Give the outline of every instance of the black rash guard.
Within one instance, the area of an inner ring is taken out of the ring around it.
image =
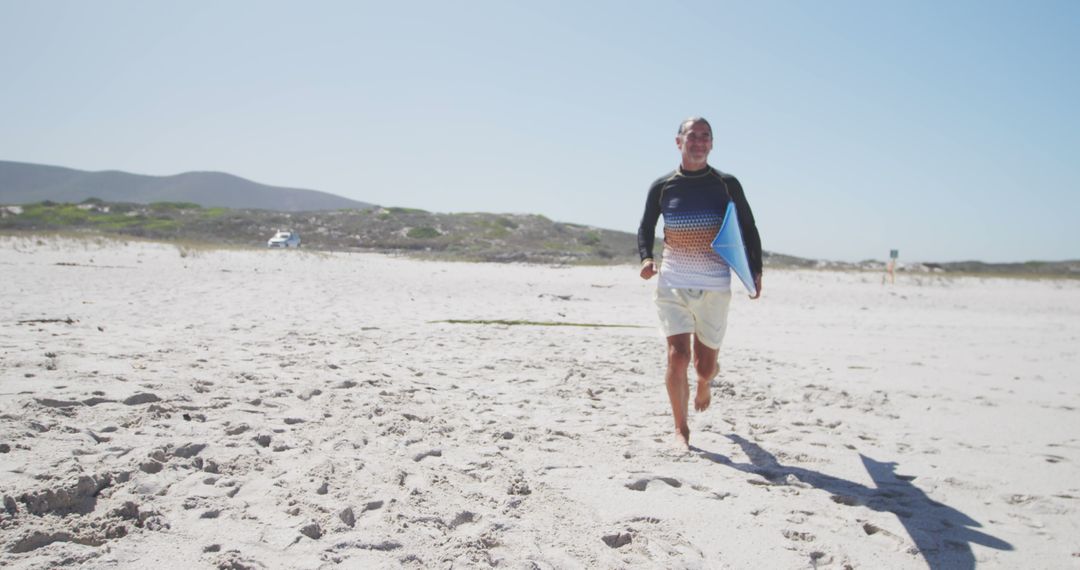
[[[685,171],[680,168],[658,179],[651,185],[638,233],[639,254],[642,260],[652,258],[656,223],[662,213],[664,220],[664,247],[663,262],[660,269],[660,286],[679,288],[728,289],[730,285],[730,275],[728,267],[712,249],[711,244],[720,229],[729,200],[734,201],[751,271],[756,277],[762,273],[762,254],[760,238],[751,209],[740,184],[735,177],[710,167],[696,171]]]

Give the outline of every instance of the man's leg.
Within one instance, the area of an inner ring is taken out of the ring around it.
[[[696,411],[705,411],[711,403],[711,396],[710,383],[719,371],[718,357],[719,349],[709,348],[694,336],[693,355],[694,365],[697,375],[697,382],[696,393],[694,402]]]
[[[685,333],[667,337],[668,345],[668,365],[665,378],[668,393],[672,408],[676,431],[676,436],[684,447],[688,447],[690,430],[687,422],[689,394],[687,371],[692,357],[691,346],[691,333]]]

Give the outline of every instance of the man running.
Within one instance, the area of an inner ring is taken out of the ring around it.
[[[697,376],[695,410],[704,411],[711,404],[710,383],[719,371],[718,354],[726,329],[727,314],[731,296],[731,273],[728,266],[710,247],[719,232],[728,202],[734,201],[746,250],[757,291],[753,299],[759,298],[761,290],[762,256],[760,239],[749,204],[737,179],[708,166],[707,159],[713,145],[711,125],[703,117],[693,117],[681,122],[675,141],[681,155],[681,164],[676,170],[661,177],[651,185],[638,233],[639,254],[642,260],[640,275],[644,280],[660,273],[654,298],[667,343],[668,364],[665,379],[674,418],[677,441],[684,449],[689,447],[688,407],[689,403],[688,367],[692,359]],[[664,218],[664,249],[659,271],[653,257],[655,227],[661,213]]]

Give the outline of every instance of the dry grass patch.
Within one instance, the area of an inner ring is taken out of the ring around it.
[[[462,324],[471,325],[492,325],[515,326],[585,327],[598,328],[649,328],[639,325],[612,324],[594,323],[583,323],[540,321],[514,320],[470,320],[448,319],[450,320],[430,321],[430,323]]]

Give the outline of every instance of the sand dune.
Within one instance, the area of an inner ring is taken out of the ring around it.
[[[639,280],[634,267],[569,267],[423,262],[377,255],[190,249],[144,242],[2,237],[0,245],[0,563],[16,567],[293,568],[504,567],[519,568],[1055,568],[1080,566],[1080,282],[899,276],[894,286],[881,286],[880,275],[813,271],[768,272],[761,301],[736,294],[711,409],[691,415],[691,452],[675,450],[663,378],[664,352],[650,300],[652,284]],[[630,326],[594,327],[454,323],[450,320],[559,322]]]

